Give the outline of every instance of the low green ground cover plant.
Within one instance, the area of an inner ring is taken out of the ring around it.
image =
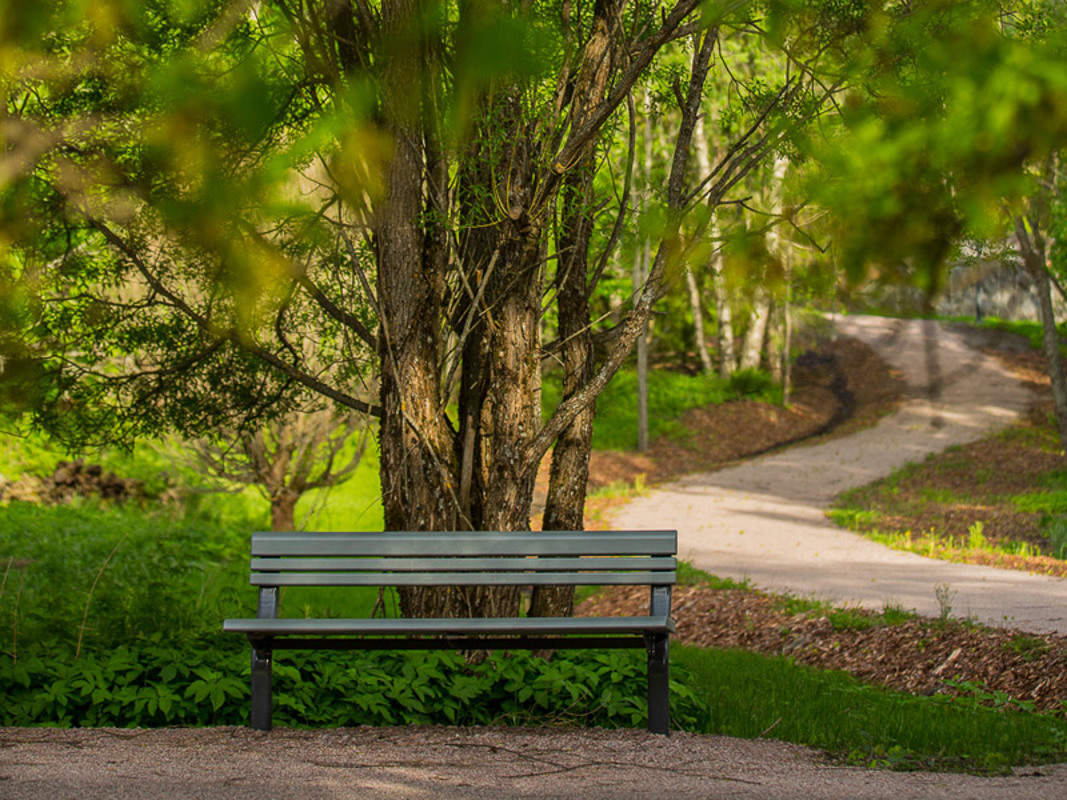
[[[978,323],[978,327],[994,330],[1004,331],[1016,334],[1027,339],[1032,349],[1038,350],[1042,348],[1043,329],[1040,321],[1030,320],[1005,320],[993,317],[989,317]],[[1058,323],[1057,329],[1061,343],[1061,351],[1063,348],[1063,342],[1067,337],[1067,323]],[[969,319],[964,321],[972,322]]]
[[[274,721],[277,725],[303,727],[422,724],[570,724],[639,728],[647,724],[644,655],[643,651],[562,651],[549,661],[526,652],[492,653],[481,663],[468,663],[461,654],[445,651],[370,652],[288,651],[277,653],[274,668]],[[249,661],[247,644],[235,637],[231,643],[214,636],[177,648],[158,642],[119,647],[107,652],[57,656],[0,657],[0,691],[6,699],[0,710],[0,725],[21,725],[149,727],[167,725],[247,725],[249,713]],[[676,725],[689,729],[702,728],[709,714],[703,700],[688,684],[683,668],[672,678],[672,713]]]

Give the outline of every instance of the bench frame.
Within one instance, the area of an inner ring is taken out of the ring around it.
[[[223,630],[247,635],[251,646],[251,727],[259,731],[271,729],[273,651],[280,649],[388,650],[423,649],[482,650],[505,649],[645,648],[648,656],[648,727],[651,732],[669,735],[669,635],[676,629],[671,614],[671,590],[676,581],[676,531],[551,532],[503,533],[479,532],[299,533],[264,532],[252,534],[251,584],[260,587],[256,619],[226,619]],[[279,619],[279,589],[285,586],[461,586],[602,585],[649,585],[649,614],[642,617],[406,619]]]

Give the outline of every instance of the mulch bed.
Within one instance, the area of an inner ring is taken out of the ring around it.
[[[781,597],[756,591],[680,585],[674,592],[673,610],[678,626],[676,642],[704,647],[737,648],[766,654],[792,657],[796,662],[814,667],[847,671],[861,680],[920,695],[964,693],[945,681],[980,683],[988,694],[998,692],[1041,710],[1064,713],[1067,696],[1067,637],[1055,635],[1040,636],[1007,629],[992,629],[952,620],[909,619],[899,624],[885,625],[877,614],[856,609],[849,610],[850,626],[837,630],[826,610],[794,612]],[[579,605],[576,614],[590,616],[647,613],[647,591],[637,587],[611,588]],[[871,627],[857,629],[856,620],[870,620]]]
[[[812,667],[845,670],[860,679],[918,695],[964,693],[945,681],[980,685],[989,705],[1010,697],[1039,709],[1063,713],[1067,699],[1067,636],[1039,636],[1014,630],[986,628],[953,620],[910,619],[889,626],[878,614],[850,608],[850,624],[834,626],[832,610],[794,612],[782,597],[755,591],[680,585],[675,591],[673,608],[678,624],[677,641],[705,647],[735,648],[788,657]],[[688,472],[716,469],[748,456],[802,439],[848,435],[896,409],[904,396],[904,382],[864,344],[843,338],[820,346],[797,369],[797,390],[790,410],[746,401],[690,412],[683,420],[700,444],[699,450],[666,440],[655,441],[649,453],[594,453],[590,488],[642,478],[651,485]],[[946,457],[981,462],[998,492],[1019,491],[1031,470],[1049,469],[1048,459],[1021,452],[1016,442],[1005,442],[1003,446],[980,442],[960,449]],[[1048,382],[1040,355],[1006,338],[987,333],[977,344],[998,357],[1038,394],[1029,425],[1047,425]],[[584,602],[576,613],[583,615],[646,613],[647,590],[619,587]],[[966,559],[991,565],[1067,576],[1064,561],[977,553]],[[1031,531],[1005,510],[980,509],[991,540],[1014,526],[1015,533]],[[591,528],[604,524],[602,511],[626,499],[594,499],[588,505]],[[946,469],[941,480],[948,484],[969,478]],[[925,520],[908,518],[901,523],[919,532]],[[962,534],[976,517],[959,512]]]

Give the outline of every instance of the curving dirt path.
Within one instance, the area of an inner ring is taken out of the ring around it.
[[[892,550],[831,524],[823,511],[839,492],[885,476],[898,467],[954,445],[971,441],[1015,419],[1030,403],[1031,394],[991,357],[968,347],[961,335],[930,321],[847,316],[837,322],[838,332],[863,340],[904,375],[910,394],[903,407],[874,427],[840,439],[794,448],[711,473],[695,474],[663,486],[617,511],[611,522],[616,529],[678,528],[680,556],[713,574],[752,581],[758,587],[879,609],[893,603],[929,616],[938,616],[947,602],[954,616],[1036,632],[1067,633],[1067,580],[979,566],[950,563]]]

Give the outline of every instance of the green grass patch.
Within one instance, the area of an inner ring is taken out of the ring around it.
[[[1011,497],[1011,502],[1017,510],[1025,512],[1061,515],[1067,514],[1067,489],[1055,489],[1050,491],[1030,492]]]
[[[1047,715],[988,709],[979,702],[985,698],[917,697],[863,684],[845,673],[807,668],[782,657],[768,657],[738,650],[718,651],[687,647],[672,648],[675,662],[687,666],[711,710],[708,733],[748,738],[769,737],[823,749],[850,763],[905,769],[931,769],[1002,773],[1012,765],[1060,761],[1067,757],[1067,721]]]
[[[843,506],[827,510],[826,516],[837,525],[855,531],[864,531],[878,525],[884,517],[880,512],[865,508],[852,506]]]
[[[0,512],[0,573],[6,575],[0,595],[0,652],[16,653],[30,643],[43,643],[53,648],[93,649],[164,635],[171,641],[194,637],[218,630],[223,616],[240,616],[254,609],[254,598],[247,585],[248,529],[208,514],[169,510],[145,511],[132,506],[105,507],[91,502],[52,507],[13,502]]]
[[[1027,320],[1004,320],[997,318],[987,318],[977,325],[981,328],[1010,332],[1026,339],[1034,350],[1040,350],[1043,345],[1043,327],[1039,321]],[[1067,336],[1067,323],[1059,323],[1056,328],[1063,348],[1062,342]]]
[[[717,590],[751,590],[751,583],[747,580],[737,581],[730,578],[719,577],[698,568],[685,561],[678,561],[677,584],[681,586],[703,586]]]
[[[689,375],[665,370],[653,370],[649,376],[649,424],[651,437],[668,436],[680,439],[688,438],[688,431],[676,420],[689,409],[745,398],[780,404],[782,397],[780,387],[775,386],[767,373],[757,370],[742,370],[725,380],[714,374]],[[636,394],[637,390],[636,370],[628,369],[619,372],[597,400],[593,439],[594,448],[604,450],[627,450],[636,447],[637,423]],[[560,402],[562,391],[558,376],[550,373],[545,375],[541,401],[546,413],[550,413]]]

